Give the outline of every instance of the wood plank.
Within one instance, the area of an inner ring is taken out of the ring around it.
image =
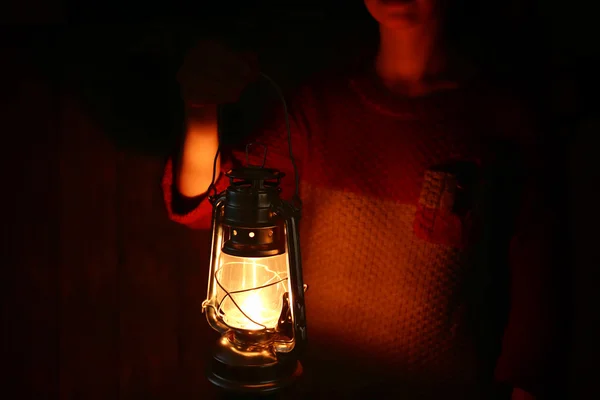
[[[119,267],[120,327],[119,345],[120,357],[120,397],[125,398],[150,398],[157,399],[177,397],[178,347],[177,325],[179,316],[177,271],[171,260],[170,236],[164,229],[167,222],[158,217],[161,205],[159,194],[160,166],[151,159],[128,153],[120,152],[118,168],[119,180],[119,228],[118,239],[123,258]]]
[[[202,312],[202,302],[206,297],[210,248],[210,236],[208,231],[195,231],[183,228],[183,235],[178,252],[177,265],[182,283],[180,287],[180,314],[179,336],[180,344],[180,373],[181,383],[186,392],[182,399],[193,399],[202,398],[206,399],[217,398],[217,392],[205,377],[206,365],[211,353],[212,347],[219,335],[209,327],[205,316]]]
[[[61,306],[60,315],[61,332],[60,343],[60,394],[62,399],[99,399],[116,398],[118,386],[118,313],[117,268],[119,257],[116,239],[117,224],[116,193],[116,151],[96,122],[90,118],[75,95],[66,95],[61,99],[62,115],[62,136],[60,156],[61,194],[61,220],[60,243],[61,260],[60,279]]]
[[[59,215],[58,210],[58,181],[56,152],[58,131],[55,102],[56,98],[52,87],[40,75],[24,50],[3,48],[4,61],[0,95],[1,103],[0,118],[3,122],[3,155],[1,163],[3,192],[2,202],[5,215],[2,225],[2,299],[2,357],[4,376],[8,387],[4,386],[4,392],[17,394],[21,398],[41,398],[55,395],[58,391],[56,367],[58,360],[57,344],[58,340],[58,328],[57,319],[58,255],[57,251]]]
[[[600,391],[597,384],[597,361],[600,354],[600,347],[598,340],[600,333],[600,318],[597,310],[598,296],[597,283],[600,277],[597,267],[600,263],[600,256],[597,250],[598,225],[600,224],[600,217],[596,205],[600,200],[595,186],[600,178],[600,173],[596,160],[599,139],[597,135],[600,125],[600,121],[597,117],[583,120],[573,133],[575,137],[569,153],[569,181],[571,189],[569,209],[572,252],[571,266],[573,277],[573,322],[569,356],[569,373],[568,380],[570,397],[575,399],[598,398]]]
[[[206,294],[208,263],[208,232],[193,231],[172,222],[167,217],[159,185],[164,165],[164,159],[130,152],[121,154],[119,169],[121,240],[125,255],[120,276],[120,352],[121,356],[120,377],[122,398],[185,399],[214,397],[214,391],[204,376],[206,358],[212,344],[216,337],[207,324],[200,308]]]

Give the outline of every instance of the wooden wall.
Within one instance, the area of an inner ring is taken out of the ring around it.
[[[206,288],[207,233],[193,232],[169,222],[165,212],[159,185],[164,158],[119,149],[88,114],[77,94],[47,81],[34,70],[20,65],[13,71],[17,78],[12,87],[10,107],[2,109],[2,120],[6,122],[3,141],[13,141],[5,149],[3,166],[5,175],[3,197],[8,201],[4,226],[9,264],[3,280],[6,285],[2,326],[9,363],[8,376],[20,398],[48,398],[58,395],[66,399],[102,399],[115,398],[150,399],[195,398],[209,390],[203,377],[206,341],[213,339],[200,311]]]

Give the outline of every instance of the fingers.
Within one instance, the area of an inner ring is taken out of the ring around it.
[[[259,75],[258,60],[256,53],[249,52],[243,53],[236,53],[218,41],[212,40],[201,40],[186,54],[183,64],[177,73],[176,77],[181,87],[182,95],[186,101],[201,102],[236,102],[244,88],[251,82],[257,80]]]

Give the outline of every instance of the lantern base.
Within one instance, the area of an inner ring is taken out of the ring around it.
[[[215,347],[210,368],[207,372],[207,378],[211,383],[227,392],[258,395],[275,393],[293,384],[302,373],[302,364],[296,359],[288,359],[278,358],[265,348],[248,351],[241,351],[237,348],[226,338],[221,338]]]

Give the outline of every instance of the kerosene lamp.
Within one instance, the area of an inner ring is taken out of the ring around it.
[[[303,371],[299,358],[306,341],[304,291],[298,230],[300,207],[282,199],[280,183],[285,174],[275,169],[265,168],[264,163],[260,166],[248,165],[228,171],[229,188],[209,198],[213,206],[212,229],[212,244],[207,297],[202,306],[210,326],[221,334],[214,349],[207,377],[213,384],[227,391],[245,393],[265,393],[274,392],[291,384]]]

